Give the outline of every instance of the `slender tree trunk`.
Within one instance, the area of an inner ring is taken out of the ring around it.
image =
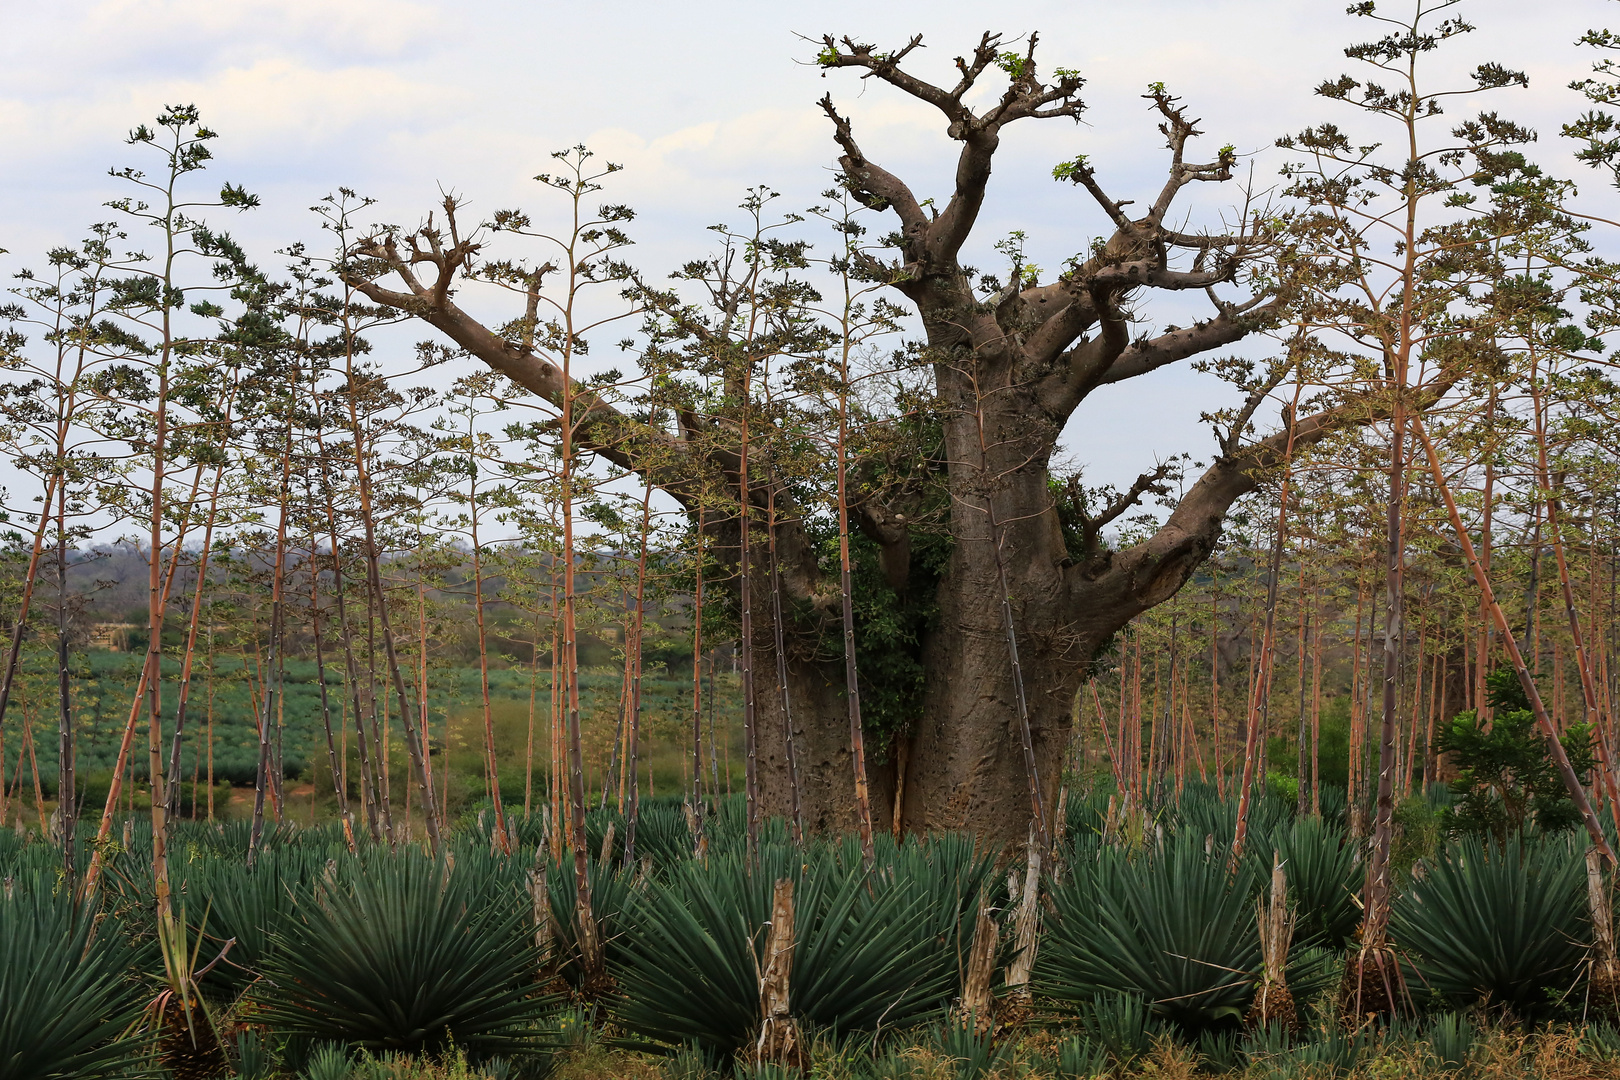
[[[207,770],[207,816],[209,821],[213,821],[215,812],[214,787],[214,759],[213,755],[214,737],[214,634],[212,622],[212,604],[210,600],[210,615],[206,664],[206,690]]]
[[[1320,621],[1317,627],[1312,662],[1311,747],[1310,777],[1311,785],[1311,813],[1319,818],[1321,813],[1320,790],[1320,758],[1321,730],[1320,726],[1323,637]]]
[[[426,555],[427,547],[419,518],[417,525],[417,546],[418,562],[416,578],[417,618],[417,663],[415,672],[417,697],[417,722],[425,746],[424,759],[430,791],[442,789],[448,797],[448,758],[445,759],[445,776],[442,784],[435,788],[430,743],[429,688],[429,655],[430,637],[427,615],[426,590]],[[407,816],[409,811],[410,793],[407,787]],[[444,815],[449,816],[446,802]]]
[[[1386,512],[1386,603],[1382,657],[1382,702],[1379,747],[1379,767],[1371,850],[1363,893],[1362,956],[1384,948],[1391,894],[1389,866],[1393,835],[1395,760],[1397,750],[1402,646],[1405,634],[1404,607],[1404,538],[1403,517],[1405,494],[1405,399],[1407,354],[1411,333],[1409,300],[1402,310],[1400,347],[1394,352],[1392,421]],[[1409,265],[1407,292],[1416,288]]]
[[[480,683],[485,751],[485,766],[490,795],[493,803],[497,841],[504,854],[510,855],[507,826],[500,789],[491,700],[483,582],[483,565],[478,530],[479,523],[477,497],[475,443],[469,442],[472,477],[469,498],[473,567],[474,601],[480,668]],[[426,684],[420,693],[424,708],[426,703]],[[424,634],[422,645],[425,658],[427,641]],[[424,715],[423,724],[425,731],[426,719]]]
[[[148,687],[154,673],[149,660],[142,664],[137,684],[132,697],[130,710],[123,727],[108,793],[83,886],[86,900],[94,895],[104,864],[103,853],[110,837],[113,818],[117,812],[119,799],[123,795],[126,772],[133,773],[130,755],[142,708],[147,701]],[[183,531],[176,540],[159,599],[165,604],[174,581],[179,562],[179,551],[184,535]],[[167,915],[167,900],[163,899],[159,910]],[[155,812],[163,810],[160,805]]]
[[[793,724],[786,649],[782,587],[776,540],[777,529],[775,491],[777,486],[773,480],[768,489],[768,553],[772,601],[772,615],[778,695],[782,718],[782,734],[790,801],[790,823],[796,845],[804,842],[804,819]],[[895,819],[897,829],[900,818],[897,806]]]
[[[1612,867],[1616,861],[1580,779],[1575,773],[1553,727],[1533,678],[1508,627],[1505,615],[1496,599],[1483,563],[1477,554],[1463,524],[1437,452],[1419,416],[1412,418],[1415,433],[1423,445],[1435,484],[1445,502],[1454,532],[1496,625],[1543,735],[1546,739],[1549,754],[1596,847]]]
[[[33,726],[33,719],[26,698],[23,702],[24,724],[24,744],[30,763],[36,800],[36,815],[39,823],[41,839],[48,842],[50,838],[50,829],[47,817],[43,809],[43,797],[42,784],[32,732]]]
[[[639,547],[637,569],[637,586],[634,609],[633,640],[625,643],[633,664],[630,685],[630,700],[628,708],[629,725],[626,754],[628,775],[627,800],[624,809],[626,824],[624,864],[627,868],[635,865],[635,846],[639,816],[639,784],[638,763],[641,710],[642,640],[645,618],[646,582],[647,578],[652,486],[649,482],[644,485],[639,534]]]
[[[1365,713],[1363,707],[1363,657],[1362,642],[1363,612],[1366,600],[1366,585],[1359,560],[1356,569],[1357,591],[1357,606],[1352,645],[1354,654],[1350,692],[1350,724],[1347,785],[1347,804],[1348,832],[1351,840],[1358,840],[1365,834],[1364,821],[1361,812],[1361,775],[1364,758]]]
[[[29,564],[25,573],[17,617],[13,625],[3,680],[0,680],[0,725],[3,725],[16,676],[20,668],[20,658],[33,592],[44,550],[46,537],[52,518],[50,510],[53,500],[57,500],[58,477],[53,474],[48,477],[40,514],[31,547]]]
[[[264,803],[267,789],[273,786],[272,770],[280,771],[271,751],[270,730],[272,718],[279,715],[277,708],[282,690],[287,532],[291,498],[290,486],[292,447],[291,423],[289,418],[286,439],[282,448],[283,464],[279,493],[279,511],[274,550],[268,653],[265,669],[260,727],[259,772],[246,862],[251,867],[254,863],[262,835]]]
[[[161,567],[163,521],[167,508],[164,502],[172,348],[171,305],[165,303],[162,310],[162,342],[153,412],[155,427],[151,444],[152,464],[149,525],[150,560],[148,570],[148,643],[146,655],[148,703],[148,763],[151,802],[152,842],[152,864],[158,920],[166,923],[171,917],[167,848],[168,833],[161,767],[161,674],[164,595]],[[172,287],[172,270],[175,256],[172,203],[165,231],[168,249],[162,281],[165,288]],[[181,556],[177,539],[172,561],[177,564]]]
[[[310,528],[308,561],[310,580],[310,629],[313,645],[323,727],[333,785],[346,844],[352,854],[358,850],[349,802],[346,761],[340,757],[333,729],[324,655],[324,638],[321,615],[319,580],[321,570],[317,561],[317,539],[313,523]]]
[[[1297,765],[1296,815],[1302,817],[1308,812],[1309,804],[1308,780],[1310,760],[1309,753],[1306,674],[1310,616],[1308,612],[1305,589],[1305,562],[1302,548],[1299,571],[1299,622],[1297,638],[1298,667]]]
[[[695,580],[692,609],[693,645],[692,729],[693,737],[693,782],[694,842],[695,848],[700,854],[705,850],[703,780],[702,685],[703,681],[702,670],[703,657],[702,622],[704,598],[704,532],[705,516],[704,507],[700,502],[695,540],[694,572]]]
[[[224,467],[218,467],[215,471],[198,563],[178,688],[174,730],[172,736],[168,774],[169,805],[167,814],[172,818],[178,816],[180,808],[179,789],[181,774],[181,750],[191,686],[193,659],[195,655],[213,535],[217,517],[219,491]]]
[[[348,611],[342,563],[342,551],[334,497],[334,485],[322,425],[315,425],[316,452],[321,465],[321,484],[333,579],[333,597],[336,608],[340,644],[344,655],[346,688],[353,713],[361,805],[372,840],[379,843],[386,837],[391,846],[394,838],[392,824],[368,746],[366,728],[367,709],[363,704],[369,705],[375,727],[375,695],[367,694],[357,658],[354,635]],[[381,746],[374,742],[378,754],[377,765],[381,765]]]
[[[1481,564],[1487,576],[1491,573],[1493,556],[1494,494],[1496,457],[1495,424],[1498,407],[1498,388],[1492,380],[1487,403],[1485,440],[1484,445],[1485,471],[1481,508]],[[1479,612],[1479,633],[1471,698],[1478,717],[1488,728],[1491,718],[1491,709],[1486,696],[1486,676],[1492,665],[1494,627],[1491,615],[1482,597]]]
[[[1303,387],[1304,373],[1301,369],[1287,420],[1288,439],[1285,454],[1284,472],[1279,493],[1278,513],[1267,584],[1264,632],[1248,715],[1244,762],[1231,858],[1234,864],[1241,856],[1247,832],[1247,819],[1256,770],[1256,743],[1264,739],[1263,729],[1268,712],[1277,600],[1280,582],[1281,558],[1287,535],[1287,520],[1292,473],[1292,462],[1296,429],[1295,414]]]
[[[1432,659],[1432,666],[1424,744],[1425,748],[1423,768],[1423,791],[1426,796],[1437,777],[1437,752],[1435,744],[1436,722],[1441,699],[1441,687],[1446,678],[1445,663],[1446,652],[1444,630],[1442,630],[1436,654]]]
[[[1212,565],[1210,631],[1211,642],[1210,661],[1212,758],[1214,762],[1218,798],[1225,800],[1225,768],[1221,755],[1222,734],[1220,729],[1219,668],[1219,593],[1218,568]]]
[[[1548,462],[1546,428],[1534,367],[1531,376],[1537,447],[1538,484],[1545,493],[1548,527],[1582,690],[1585,722],[1591,726],[1604,788],[1616,826],[1620,830],[1620,793],[1617,789],[1614,763],[1611,758],[1609,742],[1604,734],[1596,687],[1577,608],[1563,542],[1559,518],[1561,509],[1558,493],[1562,477],[1552,477]]]
[[[532,805],[535,727],[538,675],[538,652],[540,641],[540,604],[539,589],[536,585],[535,596],[535,616],[531,641],[531,655],[526,747],[525,752],[525,775],[524,818],[526,822],[530,816]]]
[[[345,369],[349,390],[346,396],[359,499],[368,587],[382,635],[389,674],[399,705],[400,719],[421,797],[430,851],[437,853],[441,848],[439,814],[426,758],[425,732],[419,731],[413,717],[413,705],[407,692],[398,657],[379,566],[380,554],[375,531],[375,520],[364,430],[360,420],[355,392],[357,376],[354,366],[354,338],[349,326],[351,297],[346,288],[343,316],[345,347]]]
[[[1542,516],[1542,504],[1539,498],[1532,504],[1531,511],[1532,518],[1528,536],[1529,558],[1529,567],[1524,596],[1525,617],[1524,636],[1521,651],[1527,658],[1533,673],[1540,673],[1539,613],[1539,593],[1542,546],[1541,534]]]
[[[751,548],[752,491],[749,455],[749,427],[751,364],[745,359],[742,377],[738,494],[740,617],[739,651],[743,700],[743,723],[745,766],[746,829],[749,856],[753,858],[758,848],[760,815],[755,685],[753,667],[754,653],[752,597],[751,586],[754,570]]]
[[[574,490],[576,467],[574,395],[571,375],[572,347],[566,347],[562,357],[562,375],[565,388],[560,408],[560,510],[562,522],[562,564],[563,606],[562,635],[563,672],[566,688],[566,725],[570,811],[570,835],[575,871],[575,910],[583,987],[593,996],[598,991],[605,974],[600,942],[593,912],[587,844],[584,765],[581,741],[578,648],[578,602],[576,578],[576,546],[574,534]],[[570,305],[577,289],[578,267],[570,262]],[[571,341],[571,305],[568,314]]]
[[[76,787],[76,743],[70,684],[70,655],[67,538],[66,523],[66,485],[57,484],[56,554],[57,570],[57,640],[56,644],[58,716],[58,808],[62,832],[63,867],[68,893],[72,893],[77,876],[76,837],[78,797]],[[43,505],[42,520],[48,517],[49,496]],[[5,783],[0,773],[0,790]],[[0,764],[4,756],[0,749]]]
[[[856,818],[863,854],[869,863],[873,857],[873,826],[862,718],[852,599],[853,587],[849,540],[849,501],[846,459],[848,432],[849,344],[847,336],[840,352],[840,379],[838,393],[838,429],[835,448],[835,469],[840,568],[841,609],[845,679]]]

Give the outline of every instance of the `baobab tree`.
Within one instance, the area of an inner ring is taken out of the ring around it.
[[[1097,508],[1057,506],[1052,461],[1063,428],[1099,390],[1220,349],[1277,324],[1292,296],[1265,215],[1246,213],[1236,227],[1193,233],[1171,223],[1190,185],[1230,183],[1237,157],[1229,145],[1202,163],[1187,156],[1198,124],[1161,83],[1149,89],[1170,156],[1167,177],[1139,217],[1130,217],[1083,156],[1053,171],[1105,214],[1113,231],[1048,282],[1009,244],[1013,267],[1005,285],[962,262],[986,199],[992,164],[1009,124],[1080,117],[1080,74],[1060,68],[1042,81],[1033,34],[1017,53],[986,33],[947,87],[926,82],[905,67],[922,38],[894,52],[829,36],[816,59],[827,70],[851,69],[938,109],[956,149],[954,189],[938,206],[874,160],[829,95],[820,102],[832,125],[844,188],[869,211],[898,217],[899,230],[849,255],[849,272],[895,293],[918,316],[923,334],[912,372],[925,382],[932,439],[914,443],[926,461],[904,463],[900,472],[927,482],[888,483],[892,461],[854,461],[850,512],[875,547],[895,602],[929,612],[914,647],[926,675],[906,728],[885,735],[908,745],[871,769],[872,811],[909,829],[970,828],[991,839],[1023,841],[1029,825],[1052,815],[1074,697],[1089,661],[1129,619],[1171,598],[1214,548],[1230,506],[1282,460],[1288,432],[1251,439],[1254,417],[1286,367],[1245,381],[1213,461],[1182,490],[1163,522],[1146,538],[1116,551],[1099,541],[1103,528],[1150,494],[1169,495],[1167,468],[1154,469]],[[554,345],[517,327],[485,325],[458,304],[455,290],[480,281],[481,250],[501,233],[501,215],[488,230],[461,230],[448,200],[442,217],[411,233],[386,231],[353,248],[347,274],[369,300],[420,318],[518,385],[556,405],[570,396],[576,445],[642,475],[697,516],[699,477],[721,474],[748,495],[753,557],[731,586],[748,577],[754,598],[774,595],[764,551],[773,545],[780,587],[814,633],[841,635],[839,567],[819,559],[803,495],[760,476],[740,485],[736,420],[677,410],[659,430],[593,386],[565,383]],[[791,716],[803,817],[810,828],[848,829],[857,824],[841,651],[801,648],[788,639]],[[760,694],[756,701],[760,797],[766,813],[787,814],[792,796],[778,695]],[[1147,297],[1163,292],[1205,294],[1212,308],[1192,325],[1145,333],[1139,319]],[[1341,426],[1377,415],[1377,406],[1355,401],[1293,419],[1296,452]],[[739,515],[710,515],[714,556],[737,565]],[[753,669],[775,666],[775,630],[754,612]],[[999,98],[980,111],[965,103],[971,91],[992,79],[1006,81]],[[943,560],[913,560],[925,532],[949,550]],[[906,761],[902,805],[892,805],[900,760]],[[550,267],[536,266],[524,278],[537,293]],[[655,310],[664,302],[649,289],[640,302]]]

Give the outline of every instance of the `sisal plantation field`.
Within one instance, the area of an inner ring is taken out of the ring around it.
[[[208,777],[213,776],[219,816],[240,814],[246,799],[228,788],[252,790],[257,780],[262,687],[252,664],[237,657],[220,657],[211,670],[196,670],[180,758],[182,817],[192,817],[194,787],[199,816],[206,816]],[[304,820],[329,821],[337,812],[322,709],[328,710],[340,761],[357,773],[352,701],[341,670],[328,667],[325,706],[313,660],[289,659],[271,730],[284,781],[301,789],[306,802],[294,811]],[[502,798],[521,808],[528,783],[531,804],[546,802],[550,774],[551,678],[549,666],[512,665],[490,672],[492,716]],[[79,801],[96,806],[106,799],[132,697],[138,684],[143,655],[92,649],[80,655],[73,687]],[[488,798],[483,742],[480,679],[478,669],[439,667],[429,671],[428,733],[444,796],[454,815]],[[46,816],[54,810],[58,778],[58,747],[36,718],[54,711],[50,670],[37,655],[23,669],[14,694],[20,722],[5,743],[9,820],[35,818],[35,769]],[[646,733],[637,758],[641,785],[653,795],[688,787],[691,765],[683,748],[691,738],[692,685],[663,671],[642,681],[642,724]],[[612,669],[585,670],[579,683],[588,793],[599,802],[605,773],[621,764],[613,749],[621,723],[621,673]],[[718,760],[710,780],[740,787],[742,767],[739,739],[740,706],[735,675],[722,670],[713,680],[713,711],[706,690],[701,705],[705,737],[713,734]],[[392,785],[408,785],[408,760],[396,719],[383,730]],[[163,685],[161,745],[171,746],[180,663],[170,662]],[[131,778],[146,779],[146,757],[133,753],[125,764]],[[133,783],[126,791],[137,807],[150,808],[150,798]],[[533,770],[529,768],[531,717],[534,725]],[[357,781],[350,784],[349,798],[358,807]],[[616,794],[620,777],[613,773],[607,786]]]
[[[1528,6],[1468,0],[1021,5],[1012,31],[982,30],[983,4],[654,4],[126,0],[9,6],[0,40],[0,264],[0,1011],[1,1080],[1620,1080],[1620,41],[1594,0]]]

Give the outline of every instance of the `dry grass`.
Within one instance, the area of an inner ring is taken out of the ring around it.
[[[547,1080],[661,1080],[664,1074],[664,1060],[646,1054],[608,1048],[597,1042],[562,1053]]]
[[[1396,1043],[1368,1055],[1347,1072],[1336,1072],[1328,1066],[1258,1060],[1239,1070],[1217,1074],[1205,1071],[1195,1049],[1162,1039],[1149,1054],[1101,1075],[1110,1080],[1336,1080],[1620,1080],[1620,1061],[1599,1058],[1583,1047],[1580,1032],[1549,1030],[1530,1036],[1508,1029],[1490,1029],[1476,1039],[1468,1063],[1461,1069],[1445,1069],[1424,1044]],[[838,1048],[818,1039],[811,1064],[801,1080],[1083,1080],[1058,1071],[1057,1050],[1065,1035],[1034,1029],[997,1045],[993,1059],[977,1072],[945,1053],[927,1033],[893,1042],[873,1061],[867,1048]],[[564,1053],[548,1080],[719,1080],[719,1076],[688,1058],[670,1059],[611,1049],[593,1041]],[[753,1080],[798,1080],[797,1074],[743,1065],[735,1075]],[[421,1074],[423,1080],[462,1080],[445,1073]]]
[[[366,1055],[350,1069],[348,1080],[486,1080],[486,1073],[468,1064],[464,1056],[458,1053],[441,1060],[421,1060],[400,1055],[386,1054],[379,1056]]]
[[[1100,1075],[1099,1080],[1537,1080],[1620,1080],[1620,1061],[1594,1055],[1578,1031],[1549,1029],[1530,1035],[1510,1029],[1494,1028],[1481,1031],[1463,1068],[1445,1069],[1425,1043],[1395,1042],[1365,1056],[1350,1071],[1336,1072],[1328,1066],[1275,1059],[1253,1061],[1244,1068],[1224,1073],[1207,1072],[1195,1050],[1165,1038],[1148,1054]],[[814,1040],[811,1066],[803,1075],[742,1062],[734,1073],[743,1080],[1087,1080],[1059,1070],[1057,1063],[1065,1033],[1033,1028],[1001,1041],[977,1070],[944,1051],[937,1037],[926,1031],[892,1041],[873,1060],[869,1044],[837,1046],[823,1039]],[[556,1054],[546,1080],[721,1080],[721,1076],[690,1056],[668,1058],[611,1047],[596,1039],[593,1032]],[[357,1064],[347,1080],[487,1080],[489,1075],[456,1056],[444,1061],[425,1062],[391,1058],[368,1058]]]

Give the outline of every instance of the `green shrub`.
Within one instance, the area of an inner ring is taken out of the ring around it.
[[[1551,759],[1547,740],[1539,730],[1526,693],[1512,668],[1501,667],[1487,675],[1487,699],[1494,710],[1488,731],[1473,709],[1458,714],[1438,740],[1438,749],[1451,754],[1459,772],[1453,788],[1458,798],[1449,815],[1453,826],[1460,831],[1492,835],[1500,844],[1513,835],[1523,835],[1532,820],[1543,833],[1571,829],[1579,824],[1579,815]],[[1585,775],[1594,765],[1589,724],[1570,724],[1559,740],[1576,774]]]
[[[1334,949],[1346,946],[1361,920],[1358,898],[1364,871],[1356,862],[1354,846],[1347,842],[1343,829],[1317,818],[1305,816],[1272,831],[1269,844],[1248,846],[1247,853],[1256,885],[1264,886],[1270,879],[1273,854],[1283,859],[1289,898],[1297,913],[1296,942],[1315,944]]]
[[[1454,1007],[1478,1004],[1508,1008],[1521,1018],[1536,1019],[1548,1013],[1558,995],[1572,987],[1590,935],[1584,900],[1585,868],[1580,848],[1571,839],[1510,837],[1505,845],[1467,836],[1442,853],[1425,877],[1396,899],[1390,928],[1397,944],[1414,966],[1413,994],[1428,992]]]
[[[1253,994],[1252,975],[1259,961],[1253,902],[1255,878],[1248,859],[1233,873],[1226,866],[1227,849],[1216,844],[1207,854],[1202,836],[1182,831],[1161,850],[1130,860],[1113,848],[1103,848],[1091,863],[1078,863],[1051,895],[1055,911],[1036,962],[1035,981],[1038,991],[1077,1009],[1100,995],[1135,994],[1149,1002],[1155,1015],[1170,1020],[1189,1033],[1235,1022],[1248,1006]]]
[[[317,888],[300,902],[279,943],[265,958],[265,979],[255,985],[263,1022],[288,1034],[353,1044],[374,1052],[441,1053],[453,1046],[479,1057],[532,1049],[538,1043],[538,1021],[552,1004],[531,985],[538,958],[529,930],[526,909],[514,894],[507,903],[491,901],[472,874],[447,872],[444,866],[413,854],[373,860],[350,884]]]
[[[801,1023],[837,1034],[913,1025],[938,1012],[957,991],[958,957],[967,951],[963,937],[990,876],[990,860],[975,855],[969,842],[937,837],[929,842],[880,840],[876,865],[869,871],[852,844],[836,852],[823,847],[806,852],[784,844],[763,845],[754,865],[740,852],[712,853],[706,862],[686,862],[629,900],[618,973],[623,998],[615,1008],[615,1021],[632,1034],[673,1047],[691,1044],[713,1059],[726,1058],[758,1035],[758,971],[775,880],[793,879],[796,928],[790,994],[794,1015]]]
[[[142,987],[134,976],[137,956],[115,921],[96,926],[95,912],[55,893],[53,882],[43,877],[11,887],[12,896],[0,904],[0,1080],[41,1080],[118,1075],[137,1070],[145,1047],[127,1031],[142,1012]]]

